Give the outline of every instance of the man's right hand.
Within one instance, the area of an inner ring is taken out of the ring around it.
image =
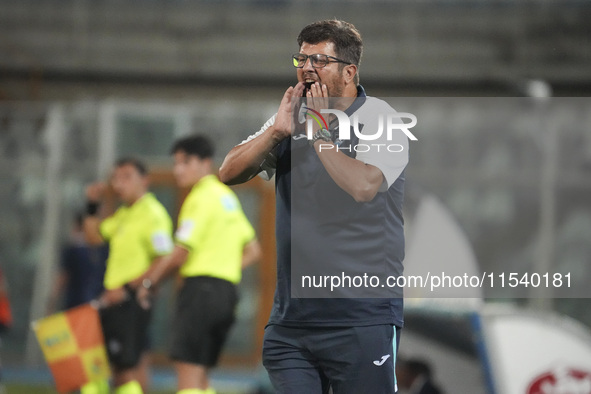
[[[275,132],[279,134],[281,140],[290,136],[294,128],[293,123],[294,100],[297,100],[301,98],[304,92],[305,84],[301,82],[298,82],[295,87],[289,87],[286,91],[283,97],[277,112],[277,116],[273,125]]]
[[[106,186],[103,182],[95,182],[87,186],[85,192],[87,203],[86,214],[83,223],[83,228],[85,239],[92,246],[101,245],[104,241],[100,232],[100,226],[101,220],[99,206],[103,197]]]
[[[92,202],[100,202],[104,194],[106,187],[105,183],[101,182],[94,182],[96,183],[89,184],[86,188],[85,194],[87,199]]]
[[[106,308],[114,305],[119,304],[127,300],[129,296],[127,292],[123,287],[119,287],[114,289],[106,290],[102,293],[94,305],[98,308],[96,309]]]
[[[262,166],[271,151],[282,141],[290,137],[295,128],[293,124],[294,117],[293,114],[294,107],[293,100],[298,100],[302,95],[304,91],[304,83],[299,83],[294,87],[289,87],[286,91],[283,97],[276,115],[273,124],[267,128],[264,133],[246,143],[235,146],[227,155],[219,170],[219,176],[221,181],[227,184],[231,185],[245,182],[251,179],[262,170]]]

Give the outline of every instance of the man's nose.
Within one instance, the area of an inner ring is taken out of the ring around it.
[[[310,72],[315,70],[313,66],[312,65],[312,59],[309,57],[308,57],[305,62],[303,68],[303,70]]]

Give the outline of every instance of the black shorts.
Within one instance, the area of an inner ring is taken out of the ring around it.
[[[235,319],[235,310],[238,299],[236,286],[230,282],[212,277],[199,276],[186,278],[177,298],[176,312],[172,329],[171,357],[173,360],[212,367],[216,365],[229,331]]]
[[[141,356],[148,346],[148,328],[151,316],[151,309],[146,310],[139,305],[134,295],[133,296],[122,303],[100,310],[100,317],[107,351],[111,365],[119,369],[126,369],[135,367],[139,362]]]
[[[278,394],[326,394],[332,388],[334,394],[357,394],[361,393],[384,394],[396,393],[395,363],[400,333],[400,329],[390,325],[384,325],[338,328],[295,328],[276,325],[268,325],[265,330],[263,349],[263,362],[274,388]]]

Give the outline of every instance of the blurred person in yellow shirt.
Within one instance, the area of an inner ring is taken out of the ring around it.
[[[208,371],[216,365],[229,331],[235,319],[235,310],[238,300],[236,285],[240,282],[242,269],[258,260],[260,256],[260,249],[254,230],[245,215],[236,194],[213,174],[213,159],[214,149],[212,143],[204,136],[196,135],[177,140],[172,149],[174,160],[174,175],[179,187],[192,187],[180,210],[173,253],[152,266],[145,276],[138,294],[140,301],[144,302],[150,289],[168,275],[177,270],[183,279],[183,284],[178,295],[172,334],[171,357],[174,363],[178,379],[178,394],[212,394],[216,392],[209,384]]]
[[[109,255],[104,281],[105,290],[98,299],[103,330],[107,350],[114,377],[115,394],[142,394],[146,389],[148,378],[148,360],[146,352],[148,345],[148,328],[152,308],[140,306],[136,298],[136,292],[146,271],[163,256],[172,252],[172,222],[165,208],[148,189],[148,174],[146,166],[135,158],[123,158],[116,163],[110,185],[123,203],[111,216],[103,219],[98,215],[99,205],[104,195],[105,185],[101,183],[90,184],[86,191],[88,201],[84,229],[88,242],[94,245],[109,241]]]

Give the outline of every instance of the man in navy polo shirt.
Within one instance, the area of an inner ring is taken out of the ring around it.
[[[299,83],[285,92],[277,113],[257,132],[230,151],[220,169],[220,179],[229,185],[244,182],[258,174],[268,180],[275,174],[276,192],[277,284],[272,312],[264,334],[263,361],[277,393],[327,393],[330,387],[335,394],[396,393],[395,362],[400,330],[403,324],[401,291],[381,290],[387,276],[401,276],[404,245],[402,210],[404,169],[408,161],[408,140],[403,133],[377,133],[384,111],[396,112],[383,101],[368,97],[359,83],[358,69],[362,52],[362,37],[352,24],[337,20],[326,20],[307,25],[298,36],[299,53],[292,56]],[[329,106],[350,119],[351,130],[344,130],[338,118],[321,111]],[[367,272],[381,282],[362,285],[368,292],[359,291],[357,283]],[[318,122],[307,139],[306,119],[315,115]],[[305,285],[304,276],[325,281],[324,286]],[[327,288],[335,283],[335,277],[343,288]]]

